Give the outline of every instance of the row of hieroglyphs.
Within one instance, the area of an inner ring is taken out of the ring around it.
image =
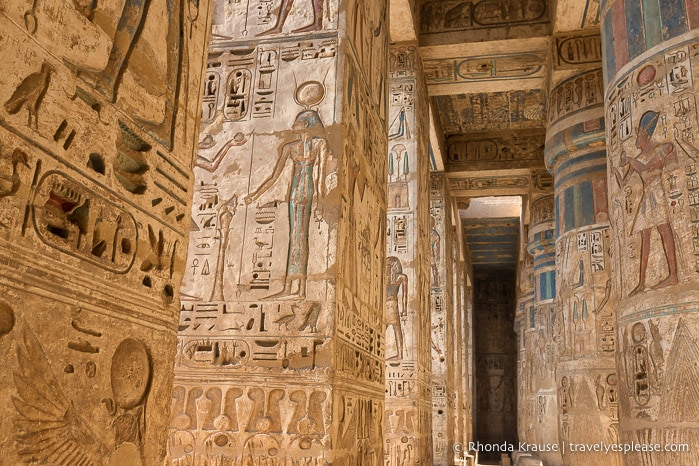
[[[170,442],[178,447],[171,464],[256,464],[303,465],[379,463],[383,444],[381,434],[386,351],[383,325],[385,221],[385,145],[385,54],[387,46],[386,9],[384,2],[309,2],[252,0],[219,3],[215,9],[204,91],[191,228],[190,250],[184,282],[175,385],[197,398],[192,413],[172,420]],[[219,421],[231,420],[236,409],[238,432],[209,430]],[[210,422],[200,425],[190,420],[198,410],[211,409]],[[346,20],[347,32],[337,30],[340,16]],[[362,396],[343,392],[349,382]],[[204,377],[210,382],[192,387],[192,380]],[[214,445],[221,455],[211,457]],[[337,47],[347,37],[347,47]]]
[[[0,86],[0,252],[2,299],[0,397],[3,408],[0,414],[2,457],[6,463],[97,464],[161,464],[166,452],[160,434],[167,425],[167,403],[174,343],[173,320],[177,311],[176,296],[184,269],[192,179],[194,117],[199,111],[203,57],[195,51],[204,49],[209,2],[130,0],[122,2],[11,2],[4,5],[0,21],[0,54],[6,67]]]

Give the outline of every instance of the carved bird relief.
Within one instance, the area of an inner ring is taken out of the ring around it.
[[[311,333],[318,333],[317,325],[319,317],[321,311],[321,307],[320,303],[313,303],[308,310],[305,315],[303,323],[300,325],[299,330],[303,331],[310,328]]]
[[[5,102],[4,107],[7,112],[11,114],[16,114],[24,108],[28,110],[28,126],[38,129],[38,109],[49,85],[51,74],[56,71],[49,63],[44,62],[41,67],[41,71],[30,74],[22,81],[8,101]]]
[[[14,423],[18,455],[27,463],[67,466],[94,466],[123,464],[142,465],[140,456],[143,443],[144,402],[148,394],[152,372],[150,360],[146,347],[140,341],[128,338],[120,343],[112,356],[111,383],[113,398],[104,398],[109,415],[113,416],[114,441],[107,446],[75,409],[75,402],[67,398],[49,364],[41,344],[29,328],[25,327],[17,345],[18,370],[14,372],[14,380],[18,395],[11,398],[17,413]]]
[[[72,403],[66,398],[49,366],[41,345],[31,331],[25,330],[23,337],[17,348],[18,370],[13,374],[18,397],[11,397],[18,414],[15,424],[18,453],[28,462],[37,461],[43,463],[62,465],[76,464],[99,465],[109,450],[95,435],[88,425],[75,410]]]
[[[291,314],[287,314],[281,317],[273,322],[279,325],[277,326],[281,332],[282,325],[288,332],[288,324],[296,318],[296,310],[298,307],[298,305],[294,303],[291,308]]]
[[[13,152],[10,158],[11,164],[11,173],[7,174],[0,174],[0,199],[15,194],[21,185],[21,179],[18,170],[18,165],[22,165],[29,168],[28,160],[28,156],[23,150],[16,148]]]

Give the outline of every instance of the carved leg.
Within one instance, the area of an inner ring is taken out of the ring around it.
[[[314,22],[304,27],[293,30],[292,32],[296,33],[301,32],[309,32],[318,31],[322,29],[323,5],[324,0],[313,0]]]
[[[292,7],[295,0],[282,0],[277,20],[274,27],[266,31],[257,34],[256,37],[272,34],[281,33],[284,25]]]
[[[667,223],[658,226],[658,230],[660,234],[668,266],[668,276],[663,280],[652,287],[653,289],[657,289],[676,284],[678,283],[677,272],[677,263],[674,236],[670,225]]]
[[[651,228],[642,230],[641,235],[641,257],[639,282],[637,286],[631,292],[628,296],[632,296],[644,290],[645,286],[646,271],[647,267],[650,243]]]
[[[127,0],[124,5],[113,40],[113,44],[109,56],[107,64],[103,70],[91,70],[78,67],[78,75],[106,97],[109,101],[114,102],[116,97],[115,93],[118,82],[124,69],[124,64],[132,49],[135,39],[140,31],[148,4],[150,0]]]

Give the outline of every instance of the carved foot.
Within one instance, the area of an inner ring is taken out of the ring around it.
[[[652,287],[653,291],[654,290],[658,289],[677,284],[678,280],[676,275],[670,275]]]
[[[315,21],[309,25],[294,30],[291,32],[296,33],[311,32],[318,31],[322,29],[322,21]]]
[[[256,34],[256,37],[259,37],[274,34],[278,34],[282,32],[282,28],[277,26],[276,26],[271,29]]]
[[[115,102],[115,94],[116,82],[113,76],[103,70],[90,69],[75,64],[67,60],[63,60],[66,66],[91,87],[103,95],[110,102]]]
[[[629,294],[628,296],[630,297],[642,292],[642,290],[643,292],[645,287],[643,283],[639,283]]]

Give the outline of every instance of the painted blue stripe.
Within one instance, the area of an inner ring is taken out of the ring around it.
[[[601,35],[603,62],[603,69],[604,87],[606,91],[609,82],[614,76],[616,72],[615,65],[615,55],[613,31],[613,24],[611,12],[610,8],[604,16],[602,22]],[[600,11],[605,11],[604,6],[600,6]],[[605,0],[602,4],[606,4]]]
[[[594,198],[592,182],[590,181],[586,181],[581,184],[580,188],[580,192],[582,207],[582,223],[578,227],[594,224]]]
[[[553,267],[555,267],[555,260],[551,260],[544,263],[538,264],[533,267],[533,269],[535,273],[543,269],[547,269]]]
[[[556,171],[555,176],[561,176],[562,172],[574,165],[576,165],[599,159],[606,161],[606,150],[602,150],[593,152],[583,155],[572,157],[568,160],[560,164]]]
[[[537,254],[535,258],[534,256],[534,262],[536,263],[538,261],[549,258],[555,258],[555,252],[549,252],[545,253]]]
[[[579,170],[567,173],[566,175],[560,177],[554,184],[554,190],[558,191],[560,186],[570,180],[587,175],[598,174],[606,174],[607,170],[606,158],[602,163],[596,165],[585,167]]]
[[[575,221],[574,202],[575,198],[574,193],[574,185],[564,190],[564,219],[565,231],[569,231],[575,227]]]
[[[555,222],[555,227],[556,237],[557,239],[560,235],[560,226],[561,218],[560,220],[559,201],[559,196],[555,196],[554,202],[555,216],[556,221]]]
[[[626,29],[627,31],[628,55],[629,62],[646,50],[643,14],[641,0],[625,0]]]
[[[684,0],[659,0],[659,9],[662,26],[663,41],[680,35],[688,31],[688,24],[686,6]],[[698,0],[686,0],[692,2]]]
[[[660,13],[658,0],[643,0],[643,13],[646,37],[646,49],[649,49],[656,45],[662,41],[662,36],[660,18]]]

